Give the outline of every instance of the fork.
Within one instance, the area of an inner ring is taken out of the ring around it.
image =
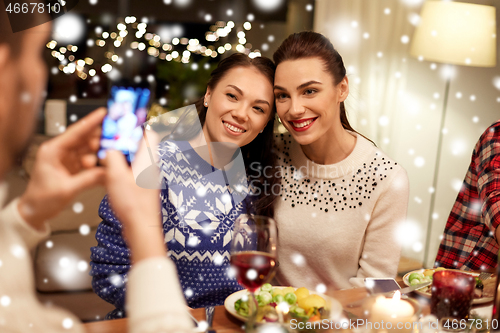
[[[208,325],[208,327],[206,331],[206,333],[215,333],[216,331],[212,328],[214,312],[215,309],[214,306],[207,306],[209,307],[205,307],[206,321]]]
[[[493,274],[485,272],[481,272],[479,276],[478,275],[479,280],[483,281],[487,279],[493,275]]]

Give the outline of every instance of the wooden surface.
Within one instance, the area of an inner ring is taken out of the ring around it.
[[[368,294],[365,288],[353,288],[355,289],[337,290],[333,290],[326,293],[327,295],[335,298],[341,303],[345,311],[347,311],[346,316],[354,315],[360,317],[363,311],[361,307],[351,308],[345,307],[350,303],[365,298]],[[225,310],[224,306],[219,306],[215,308],[213,327],[218,333],[243,332],[242,327],[243,323],[233,317]],[[102,321],[83,324],[88,333],[125,333],[127,328],[127,319],[115,319],[117,320]],[[205,320],[205,312],[203,308],[191,310],[191,314],[198,320]],[[404,287],[404,285],[401,278],[396,279],[400,285]]]
[[[213,328],[219,333],[239,332],[243,332],[242,327],[243,323],[233,317],[225,310],[224,306],[217,306],[215,309],[213,323]],[[88,333],[127,333],[127,318],[123,319],[118,319],[105,321],[101,321],[84,324],[84,327]],[[191,313],[198,321],[205,320],[205,312],[204,308],[200,308],[191,310]]]
[[[368,296],[368,294],[365,288],[354,288],[352,289],[327,291],[326,294],[338,300],[343,306],[346,317],[354,318],[351,316],[362,317],[363,313],[362,307],[348,308],[347,305],[358,300],[360,300]],[[242,327],[243,323],[233,317],[225,310],[224,306],[219,306],[215,308],[213,327],[218,333],[243,332]],[[127,326],[127,319],[116,319],[118,320],[102,321],[84,324],[87,333],[125,333]],[[422,314],[426,315],[430,313],[430,299],[412,293],[410,296],[419,303],[422,309]],[[203,308],[191,310],[192,315],[198,320],[205,320],[205,312]],[[401,278],[396,278],[397,282],[403,287],[405,286]],[[491,304],[492,303],[482,305],[482,306]]]

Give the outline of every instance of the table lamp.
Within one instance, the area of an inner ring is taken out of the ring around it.
[[[486,67],[496,67],[496,26],[495,7],[490,6],[448,1],[427,1],[422,8],[420,22],[415,31],[409,53],[420,60],[434,61],[450,65],[456,65]],[[451,75],[447,75],[439,132],[436,163],[434,172],[430,206],[425,250],[424,255],[424,265],[428,258],[431,225],[436,196],[436,191],[443,137],[443,132],[445,121]]]

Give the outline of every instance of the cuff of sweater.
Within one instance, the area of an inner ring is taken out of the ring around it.
[[[166,257],[155,257],[140,261],[133,265],[128,277],[127,294],[126,300],[127,304],[127,313],[129,317],[129,328],[130,332],[154,332],[166,330],[181,331],[187,332],[192,330],[194,326],[188,314],[188,310],[179,282],[175,265],[171,260]]]
[[[354,288],[363,287],[365,286],[364,279],[365,278],[359,278],[355,277],[357,278],[350,278],[349,281],[350,283]]]
[[[16,198],[1,211],[0,212],[0,220],[11,225],[17,232],[22,238],[28,248],[30,249],[38,244],[42,240],[46,238],[50,235],[50,228],[48,224],[49,223],[45,223],[43,231],[39,231],[34,228],[23,219],[19,212],[18,207],[19,198]]]

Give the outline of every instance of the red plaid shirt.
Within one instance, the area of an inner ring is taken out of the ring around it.
[[[448,219],[436,259],[435,266],[468,270],[483,270],[497,265],[497,257],[499,246],[495,237],[495,232],[500,222],[500,121],[497,121],[484,132],[475,147],[466,177]]]

